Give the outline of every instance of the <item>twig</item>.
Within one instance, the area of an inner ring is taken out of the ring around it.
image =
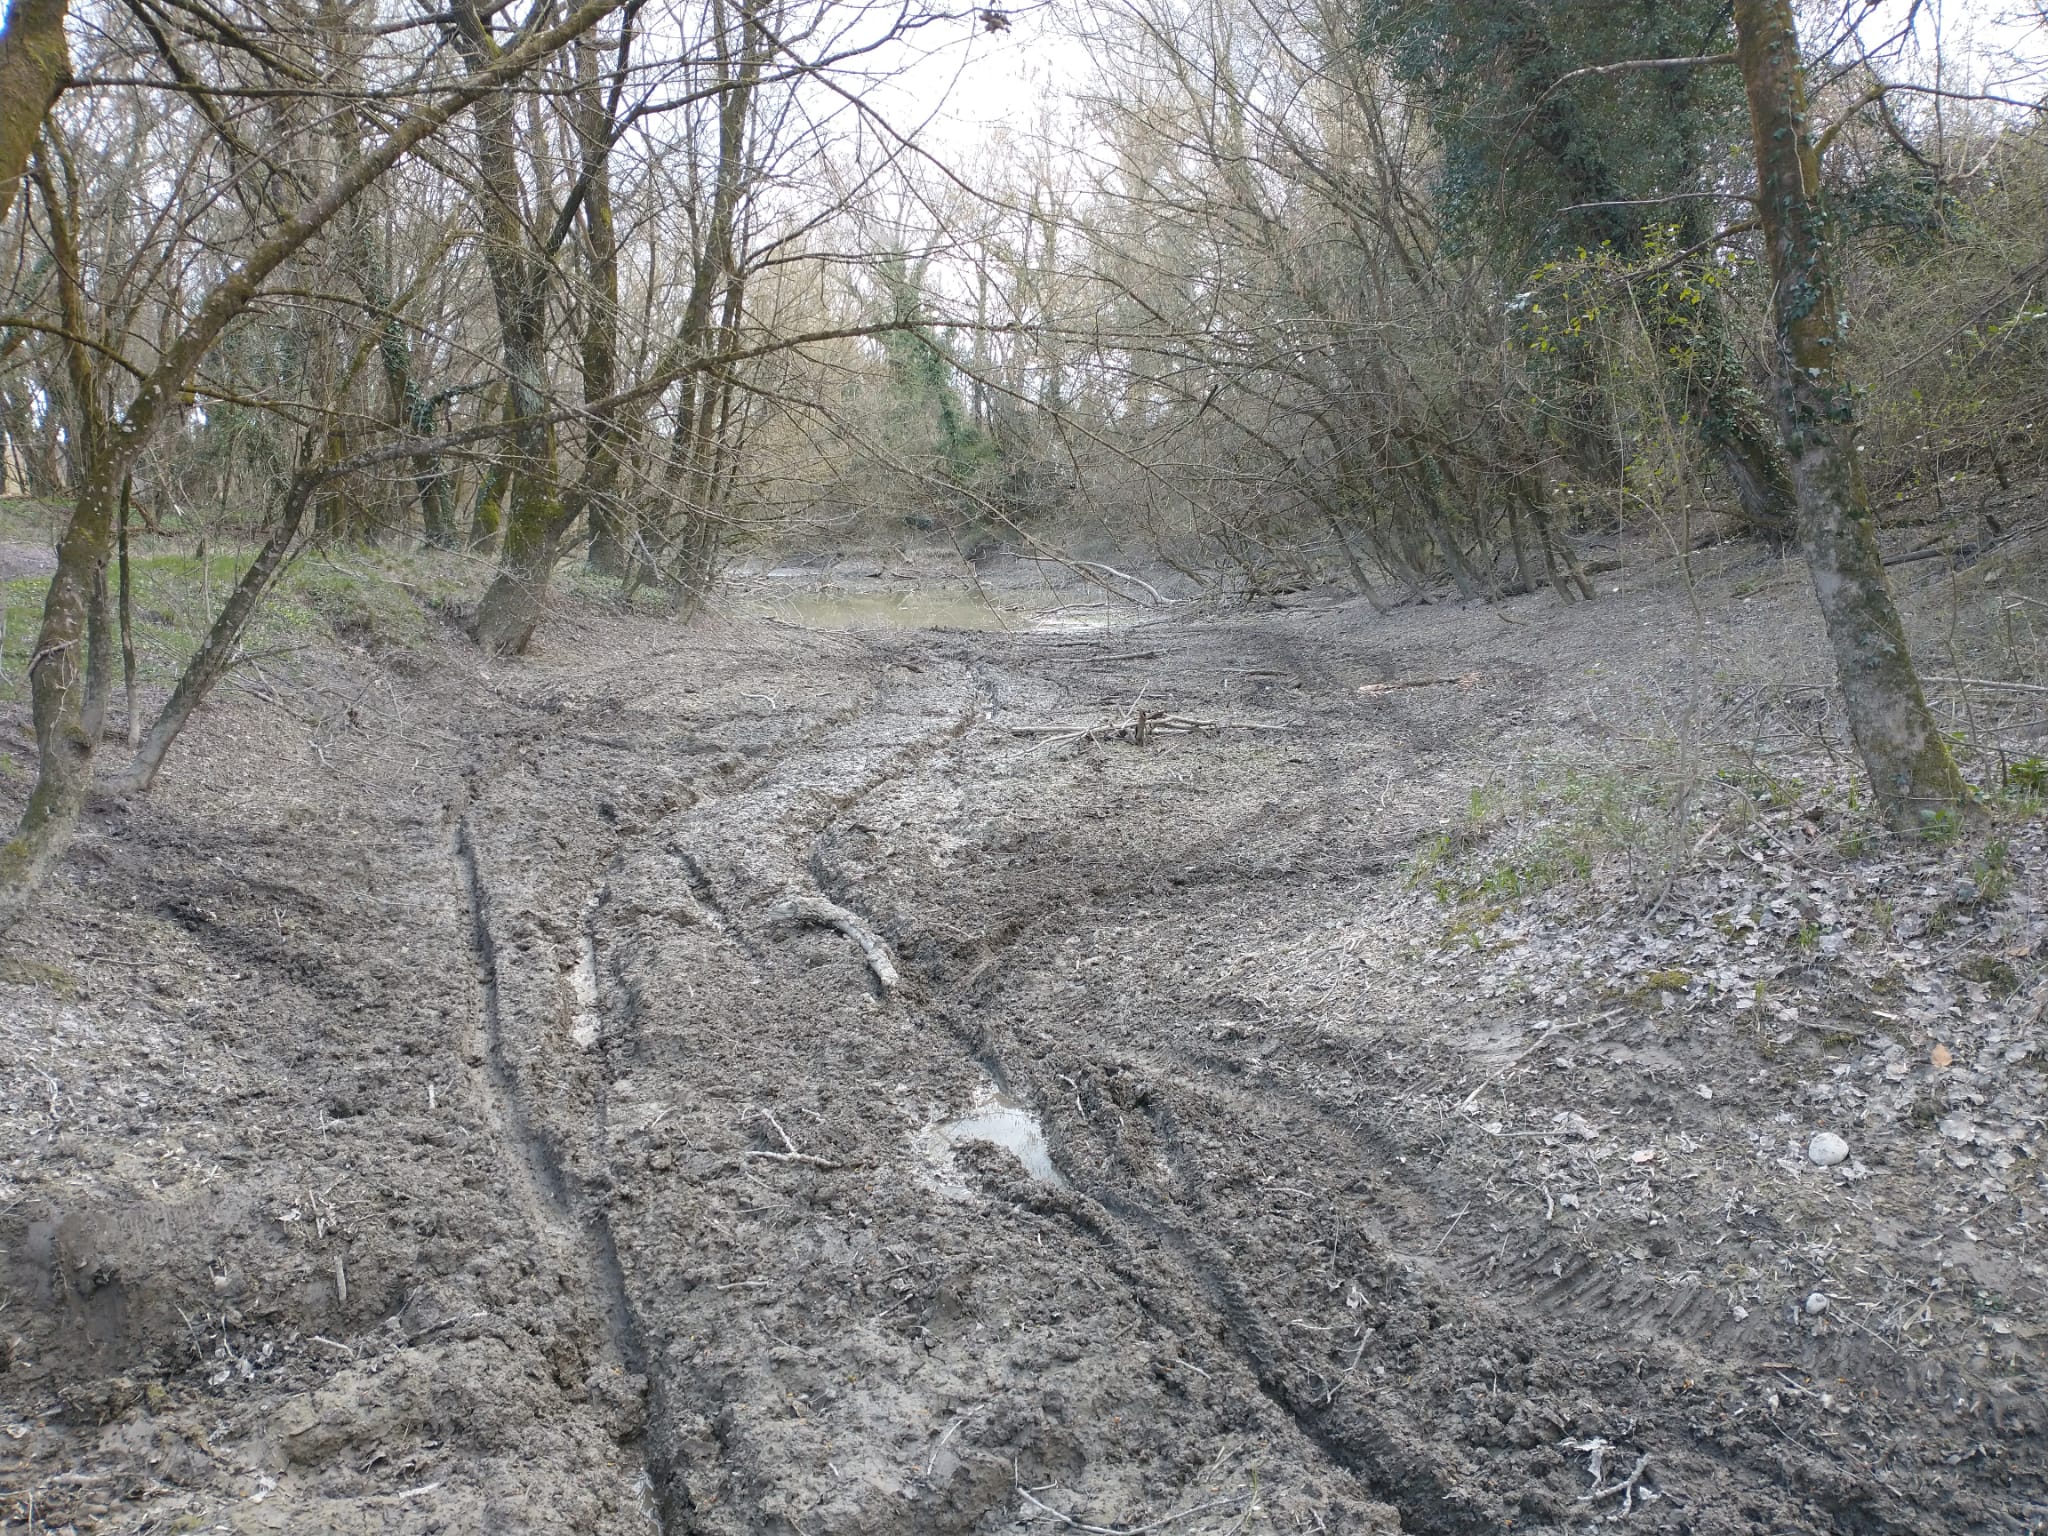
[[[1430,1251],[1432,1254],[1441,1251],[1455,1227],[1471,1211],[1469,1205],[1453,1216],[1437,1243]]]
[[[1010,726],[1012,736],[1044,738],[1042,746],[1057,747],[1088,741],[1128,740],[1141,745],[1154,736],[1188,734],[1229,730],[1285,732],[1297,728],[1291,724],[1217,720],[1161,714],[1135,710],[1116,720],[1094,724],[1075,722]]]
[[[983,1403],[956,1418],[940,1436],[933,1448],[923,1475],[930,1479],[935,1468],[937,1456],[953,1435],[971,1418],[987,1407],[988,1403]]]
[[[802,1163],[828,1170],[837,1170],[843,1168],[844,1164],[810,1154],[749,1149],[742,1154],[747,1157],[787,1162]]]
[[[1631,1512],[1639,1490],[1639,1484],[1650,1458],[1645,1452],[1638,1460],[1628,1477],[1623,1481],[1604,1488],[1597,1486],[1587,1494],[1579,1497],[1578,1503],[1593,1503],[1619,1494],[1622,1500],[1619,1513],[1625,1515]],[[1656,1496],[1652,1490],[1642,1489],[1642,1496],[1647,1500]]]

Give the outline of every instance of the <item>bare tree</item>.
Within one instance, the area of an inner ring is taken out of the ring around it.
[[[529,30],[457,84],[404,115],[374,148],[340,168],[328,183],[289,209],[273,230],[209,286],[152,365],[141,370],[125,407],[88,434],[76,502],[62,538],[31,665],[31,692],[38,749],[37,778],[15,834],[0,849],[0,932],[11,926],[70,838],[88,789],[100,732],[87,707],[94,697],[85,655],[92,615],[104,612],[105,568],[113,552],[121,487],[152,438],[175,410],[181,388],[227,329],[259,296],[267,279],[301,250],[362,191],[461,112],[564,47],[618,8],[624,0],[587,0],[556,25]]]

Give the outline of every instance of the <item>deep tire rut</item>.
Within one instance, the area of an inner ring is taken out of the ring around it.
[[[679,1515],[688,1505],[688,1494],[673,1460],[661,1446],[665,1389],[657,1376],[650,1376],[644,1332],[631,1305],[615,1238],[601,1204],[574,1188],[557,1147],[537,1128],[504,1047],[496,941],[490,925],[490,898],[466,814],[457,824],[453,853],[468,913],[471,941],[478,968],[481,1007],[483,1072],[493,1122],[530,1219],[579,1263],[586,1293],[595,1300],[604,1322],[607,1349],[626,1376],[647,1382],[647,1427],[629,1448],[639,1454],[653,1499],[651,1514],[658,1534],[682,1531]]]

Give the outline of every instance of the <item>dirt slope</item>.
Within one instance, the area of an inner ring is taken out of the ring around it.
[[[335,657],[322,727],[245,697],[213,715],[150,801],[101,810],[0,988],[0,1337],[0,1517],[39,1530],[778,1532],[1574,1530],[2023,1532],[2047,1520],[2041,1390],[2042,860],[2039,818],[2013,813],[1932,851],[1873,843],[1847,801],[1798,572],[1752,561],[1707,578],[1697,607],[1669,572],[1632,577],[1590,609],[1540,599],[1392,616],[1321,598],[1092,634],[816,633],[734,622],[694,634],[582,616],[531,665],[484,668],[457,643],[422,677]],[[886,945],[892,986],[847,932],[777,907],[821,897]],[[1144,740],[1062,741],[1035,728],[1126,723],[1140,706],[1168,723]],[[1761,782],[1713,777],[1739,727]],[[1824,1129],[1850,1148],[1834,1168],[1806,1155]],[[1682,835],[1678,861],[1649,846],[1660,814]]]

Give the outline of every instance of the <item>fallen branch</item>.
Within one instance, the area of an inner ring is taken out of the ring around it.
[[[1442,686],[1472,687],[1481,680],[1481,674],[1475,671],[1455,676],[1430,677],[1365,684],[1359,687],[1358,692],[1364,695],[1376,695],[1407,689]]]
[[[1075,559],[1071,563],[1085,568],[1099,571],[1110,577],[1127,582],[1142,589],[1151,596],[1156,605],[1165,605],[1169,601],[1152,585],[1142,579],[1100,562]]]
[[[1201,1503],[1142,1525],[1132,1526],[1105,1526],[1086,1523],[1070,1516],[1037,1498],[1019,1484],[1015,1491],[1031,1506],[1051,1516],[1069,1528],[1088,1533],[1092,1536],[1140,1536],[1144,1533],[1158,1530],[1199,1513],[1244,1504],[1252,1494],[1238,1494]]]
[[[1926,684],[1975,688],[1988,690],[2036,695],[2048,695],[2048,686],[1994,680],[1958,677],[1927,676],[1923,680]]]
[[[1026,554],[1021,558],[1034,562],[1059,564],[1069,568],[1099,572],[1108,577],[1126,582],[1140,588],[1150,595],[1155,605],[1166,606],[1171,603],[1154,586],[1142,579],[1104,563],[1062,555],[1044,555]],[[1125,594],[1103,589],[1128,602],[1135,601]]]
[[[839,1170],[843,1164],[817,1156],[800,1152],[778,1119],[764,1107],[757,1106],[759,1112],[775,1130],[787,1150],[782,1152],[767,1150],[750,1149],[744,1152],[744,1156],[780,1161],[802,1163],[828,1170]]]
[[[885,992],[892,991],[899,984],[900,976],[884,942],[864,921],[851,911],[825,898],[816,896],[794,896],[776,903],[770,910],[771,917],[793,922],[805,921],[836,929],[859,945],[870,969]]]
[[[1097,742],[1123,740],[1142,747],[1158,736],[1234,730],[1257,731],[1287,731],[1296,728],[1290,724],[1226,721],[1179,716],[1136,709],[1118,719],[1097,724],[1072,722],[1011,726],[1012,736],[1044,738],[1042,745],[1054,748],[1086,741]]]

